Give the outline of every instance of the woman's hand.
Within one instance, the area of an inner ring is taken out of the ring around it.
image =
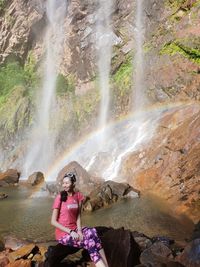
[[[71,230],[70,235],[72,238],[72,239],[77,240],[79,239],[79,234],[77,232],[73,231],[72,232]]]
[[[79,236],[79,240],[82,241],[83,240],[83,236],[81,228],[80,230],[77,231],[77,232]]]

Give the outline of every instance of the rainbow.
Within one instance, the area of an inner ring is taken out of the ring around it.
[[[76,160],[75,155],[76,155],[76,151],[80,150],[81,148],[95,136],[97,136],[102,133],[105,129],[103,128],[92,132],[86,136],[85,136],[68,149],[58,158],[56,160],[50,167],[45,175],[47,181],[51,181],[55,180],[59,171],[71,161],[72,161]],[[170,112],[178,108],[185,108],[189,106],[198,105],[199,107],[199,103],[193,101],[189,101],[185,102],[181,102],[160,104],[161,103],[154,105],[150,106],[144,110],[138,112],[127,114],[128,115],[122,117],[118,120],[113,122],[111,122],[105,127],[116,126],[124,122],[128,122],[128,120],[132,119],[142,114],[151,114],[149,113],[157,114],[158,117],[165,112]],[[70,157],[72,159],[69,161]],[[73,157],[74,154],[74,159]]]

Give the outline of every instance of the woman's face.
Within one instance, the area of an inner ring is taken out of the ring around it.
[[[70,179],[71,178],[65,177],[63,180],[62,185],[63,189],[67,192],[68,192],[72,191],[74,186]]]

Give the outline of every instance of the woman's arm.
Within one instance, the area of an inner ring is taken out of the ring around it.
[[[80,230],[81,230],[81,209],[82,205],[80,202],[79,207],[77,221],[77,229]]]
[[[59,212],[59,209],[53,209],[51,220],[51,225],[52,225],[64,232],[71,234],[70,233],[71,229],[70,229],[66,227],[65,227],[59,223],[58,222],[57,220]]]
[[[77,220],[77,231],[79,235],[79,237],[82,241],[83,238],[81,224],[81,211],[82,205],[80,202],[79,207],[79,208]]]

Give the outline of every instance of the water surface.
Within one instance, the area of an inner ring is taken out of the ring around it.
[[[107,207],[92,213],[84,213],[82,216],[82,224],[90,226],[99,226],[101,225],[115,227],[115,228],[122,227],[135,231],[141,232],[149,236],[160,235],[166,235],[177,240],[183,240],[190,237],[193,229],[193,223],[184,216],[175,218],[167,205],[161,200],[151,196],[147,196],[139,199],[126,199]],[[53,201],[53,198],[45,197],[40,197],[30,198],[34,190],[23,186],[14,188],[10,187],[1,189],[1,192],[7,193],[9,196],[8,198],[0,201],[0,212],[1,216],[0,223],[0,236],[11,234],[21,238],[42,241],[54,239],[54,228],[50,225],[51,209]]]

